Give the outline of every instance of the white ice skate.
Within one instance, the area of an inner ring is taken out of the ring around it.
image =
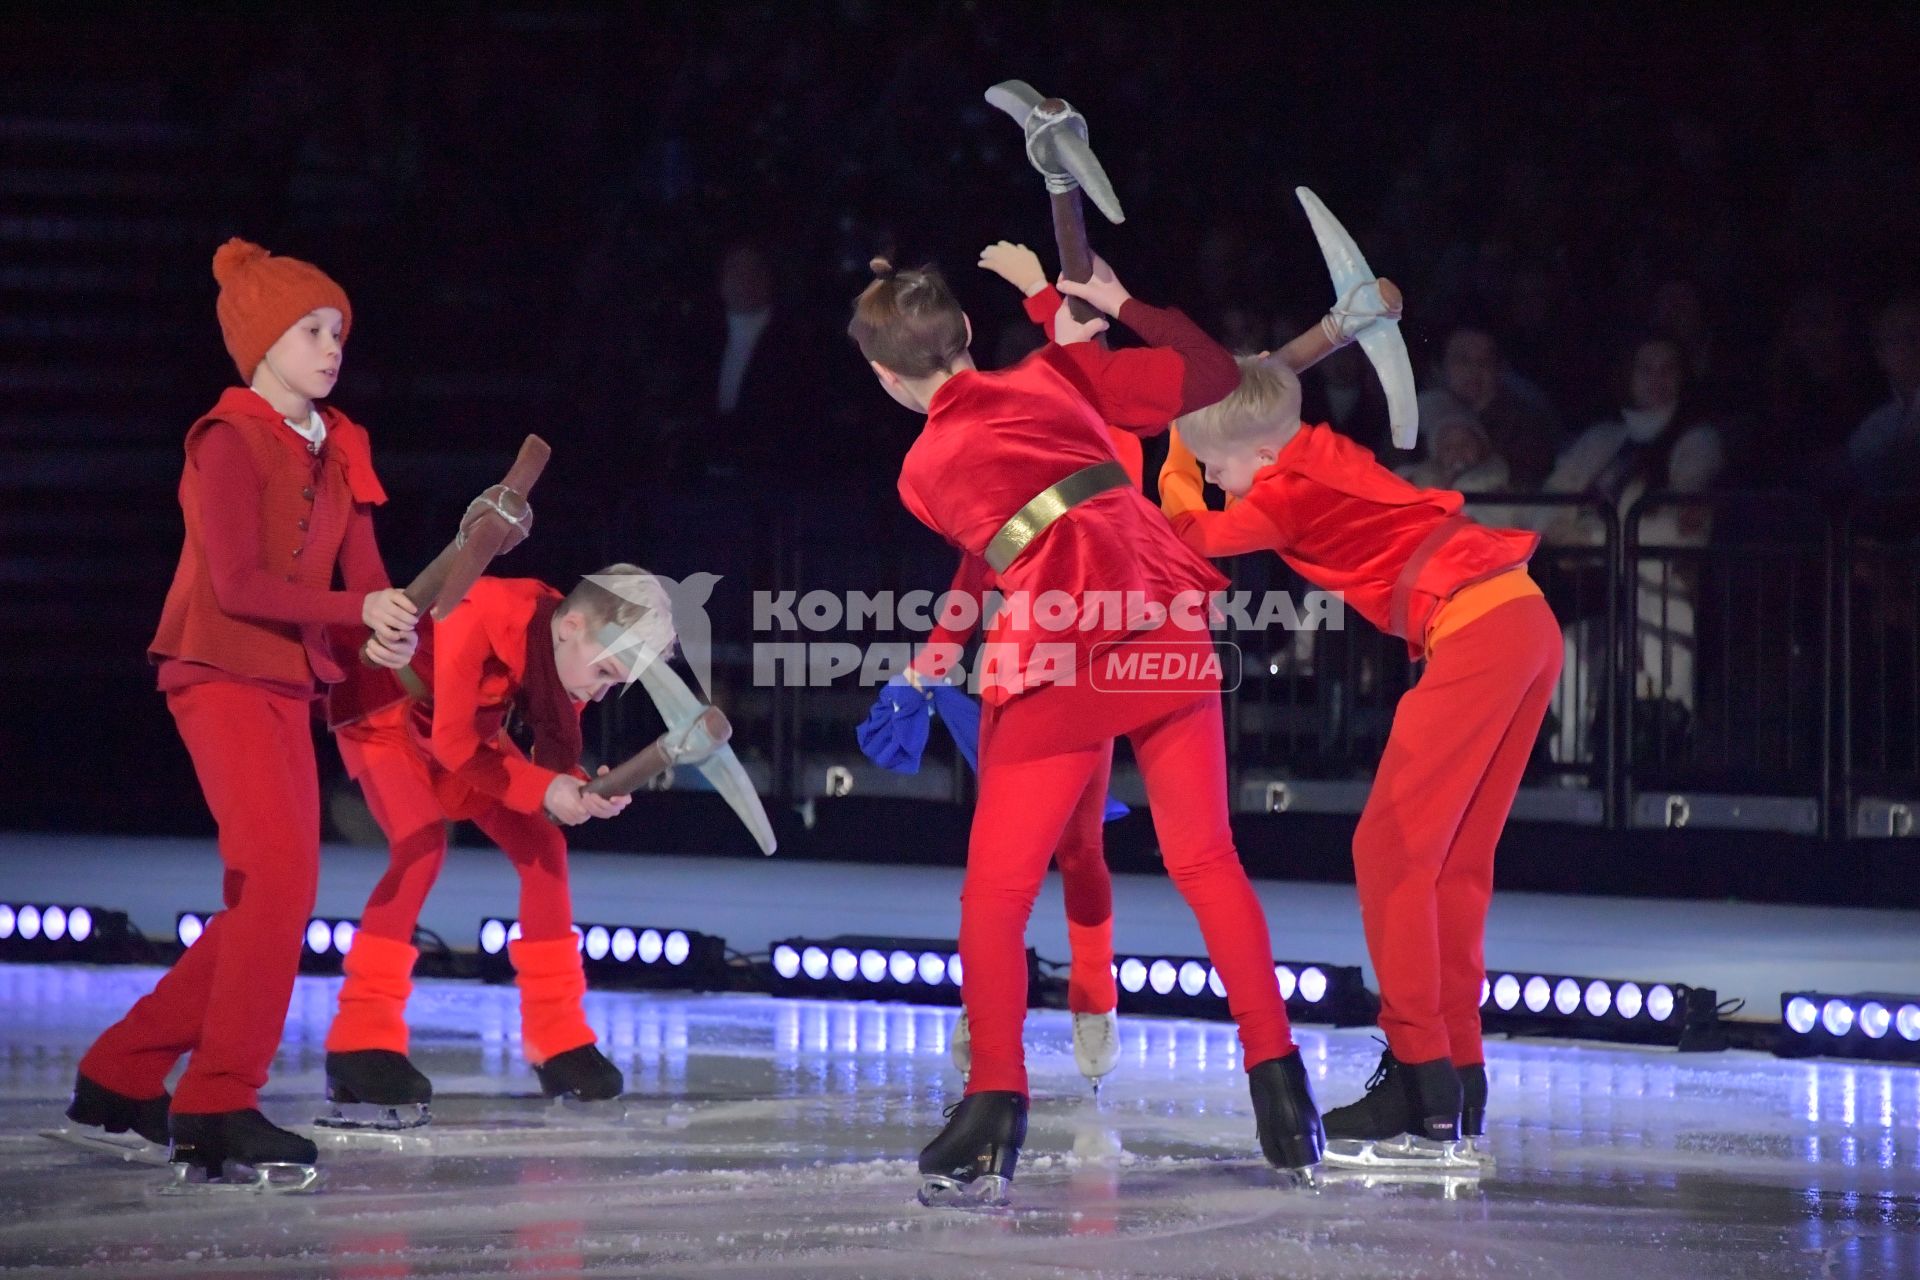
[[[1102,1078],[1113,1071],[1118,1062],[1119,1050],[1116,1013],[1108,1012],[1103,1014],[1077,1013],[1073,1015],[1073,1043],[1076,1065],[1097,1091]],[[956,1021],[950,1037],[950,1059],[964,1080],[971,1074],[971,1044],[969,1022],[963,1011]]]
[[[963,1010],[956,1021],[950,1036],[949,1052],[952,1063],[964,1081],[970,1076],[971,1066],[971,1048],[970,1029],[967,1015]]]
[[[1104,1013],[1073,1013],[1073,1044],[1076,1063],[1081,1074],[1089,1080],[1097,1094],[1103,1077],[1111,1073],[1117,1065],[1120,1051],[1116,1012],[1110,1011]]]

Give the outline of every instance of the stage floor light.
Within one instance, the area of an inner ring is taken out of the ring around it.
[[[843,935],[830,938],[793,937],[773,942],[766,971],[767,987],[774,996],[907,1002],[959,1006],[964,970],[955,940]],[[1033,1003],[1042,985],[1038,956],[1030,947],[1027,951],[1029,1005]]]
[[[1885,993],[1838,994],[1803,991],[1782,994],[1783,1020],[1774,1042],[1774,1052],[1781,1057],[1823,1056],[1869,1060],[1920,1063],[1920,995]]]
[[[1487,1032],[1575,1037],[1670,1045],[1689,1051],[1725,1049],[1725,1034],[1719,1023],[1717,994],[1713,989],[1672,982],[1647,982],[1540,973],[1523,970],[1493,970],[1482,984],[1481,1009],[1483,1026]]]
[[[726,939],[694,930],[605,923],[575,923],[573,929],[589,984],[601,988],[647,988],[716,991],[732,989],[732,975],[726,960]],[[478,958],[481,978],[490,981],[510,981],[514,974],[509,943],[522,937],[520,923],[511,919],[490,917],[483,920],[478,933]]]
[[[127,963],[147,958],[141,939],[133,930],[127,913],[90,905],[66,903],[37,903],[14,900],[0,902],[0,961],[38,963]]]
[[[1219,973],[1205,957],[1117,955],[1113,969],[1119,991],[1119,1011],[1215,1019],[1229,1018],[1225,985]],[[1291,1020],[1345,1026],[1370,1024],[1378,1013],[1378,1001],[1366,988],[1360,967],[1321,962],[1275,961],[1274,974]]]

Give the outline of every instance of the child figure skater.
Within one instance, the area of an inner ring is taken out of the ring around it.
[[[581,1005],[586,982],[573,924],[563,826],[619,815],[630,799],[600,797],[586,790],[579,719],[585,705],[631,679],[636,664],[661,659],[675,644],[670,601],[657,580],[631,564],[616,564],[581,582],[568,595],[533,579],[481,578],[433,634],[410,669],[419,690],[336,730],[340,752],[390,843],[390,864],[371,894],[343,968],[346,976],[326,1042],[328,1100],[339,1105],[421,1109],[412,1122],[425,1123],[432,1082],[408,1059],[409,1035],[405,1012],[417,950],[411,945],[420,911],[445,859],[447,820],[472,820],[505,852],[520,878],[519,935],[507,943],[520,992],[523,1047],[546,1095],[594,1100],[617,1097],[625,1087],[621,1071],[600,1052]],[[504,724],[517,711],[535,735],[531,759],[508,737]],[[619,594],[600,583],[619,579]]]
[[[962,895],[963,998],[973,1037],[973,1070],[948,1126],[921,1152],[922,1200],[1005,1198],[1025,1135],[1028,1089],[1020,1035],[1026,1003],[1025,928],[1038,887],[1071,815],[1085,800],[1113,738],[1126,733],[1140,762],[1166,866],[1197,918],[1239,1028],[1262,1149],[1274,1165],[1302,1170],[1320,1159],[1321,1127],[1274,975],[1265,918],[1231,841],[1218,679],[1173,685],[1138,675],[1196,643],[1192,620],[1177,622],[1178,605],[1201,599],[1198,639],[1210,647],[1203,599],[1225,580],[1184,546],[1130,482],[1114,453],[1106,425],[1147,432],[1230,391],[1239,376],[1231,357],[1182,316],[1133,301],[1103,262],[1087,285],[1061,284],[1157,345],[1112,353],[1086,340],[1106,326],[1057,320],[1058,339],[1010,370],[981,373],[968,352],[972,326],[942,278],[931,269],[901,272],[877,260],[875,281],[858,297],[849,331],[886,393],[928,419],[902,465],[901,500],[923,523],[992,567],[1005,591],[1035,607],[1003,610],[987,640],[979,789]],[[1087,609],[1096,597],[1131,601],[1119,616],[1079,616],[1070,627],[1050,631],[1035,602],[1049,598]],[[1116,649],[1131,649],[1135,661],[1100,665]]]
[[[315,267],[233,239],[213,256],[222,336],[241,378],[187,434],[179,497],[185,524],[185,543],[149,654],[219,830],[225,908],[149,994],[98,1038],[81,1060],[69,1116],[75,1123],[171,1143],[171,1157],[215,1179],[262,1166],[306,1166],[308,1183],[317,1151],[311,1141],[270,1123],[256,1105],[282,1032],[317,883],[320,810],[310,720],[316,684],[339,681],[344,669],[326,639],[329,624],[365,626],[369,661],[394,669],[414,654],[415,607],[390,585],[373,535],[371,508],[385,501],[364,430],[323,400],[336,388],[352,316],[343,289]],[[182,1054],[189,1060],[171,1100],[164,1081]]]
[[[1053,860],[1061,879],[1069,944],[1068,1005],[1076,1066],[1095,1086],[1118,1065],[1117,987],[1113,967],[1112,881],[1105,859],[1103,832],[1113,751],[1110,742],[1082,801],[1069,818]],[[1047,279],[1038,256],[1027,246],[1002,240],[984,248],[977,264],[1019,290],[1025,315],[1053,342],[1054,320],[1065,300]],[[927,645],[906,678],[917,685],[941,676],[970,638],[971,631],[939,625],[929,635]],[[999,586],[990,568],[978,557],[963,555],[949,590],[979,600]],[[1143,485],[1143,449],[1138,435],[1108,425],[1108,440],[1134,488]],[[970,1025],[964,1011],[956,1023],[952,1044],[953,1058],[963,1077],[971,1073]]]
[[[1379,464],[1370,452],[1324,425],[1302,425],[1298,378],[1277,359],[1241,359],[1241,384],[1223,400],[1180,418],[1161,485],[1163,507],[1185,544],[1209,558],[1273,550],[1313,585],[1341,592],[1347,605],[1427,659],[1423,675],[1402,698],[1354,840],[1354,863],[1368,947],[1379,981],[1386,1048],[1363,1099],[1325,1114],[1330,1163],[1476,1163],[1488,1096],[1479,1015],[1484,966],[1482,947],[1496,847],[1561,669],[1561,638],[1557,622],[1525,567],[1539,540],[1533,533],[1482,526],[1462,514],[1461,493],[1414,487]],[[1239,501],[1222,513],[1205,509],[1199,467],[1209,480]]]

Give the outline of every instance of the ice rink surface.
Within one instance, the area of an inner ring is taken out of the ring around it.
[[[1920,1277],[1920,1069],[1546,1042],[1491,1042],[1491,1140],[1498,1168],[1478,1181],[1329,1175],[1314,1191],[1286,1187],[1259,1161],[1234,1034],[1226,1024],[1123,1018],[1123,1059],[1096,1102],[1072,1065],[1065,1013],[1035,1011],[1027,1025],[1035,1108],[1011,1210],[976,1212],[920,1208],[913,1159],[960,1088],[946,1054],[953,1010],[898,1005],[781,1001],[762,996],[590,992],[587,1009],[611,1057],[628,1072],[629,1098],[597,1115],[553,1109],[520,1059],[513,989],[459,981],[422,982],[413,1002],[414,1058],[436,1081],[435,1124],[406,1142],[362,1138],[323,1148],[324,1188],[315,1196],[157,1196],[166,1173],[49,1142],[83,1047],[158,977],[155,969],[0,966],[0,1274],[213,1277],[799,1276],[804,1277],[1458,1277],[1595,1278]],[[302,978],[264,1109],[304,1128],[322,1111],[322,1041],[338,980]],[[1368,1032],[1305,1028],[1299,1034],[1323,1108],[1356,1096],[1379,1053]]]

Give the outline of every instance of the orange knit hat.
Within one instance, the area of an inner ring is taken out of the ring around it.
[[[298,320],[319,307],[334,307],[343,314],[342,343],[350,330],[352,317],[349,301],[340,286],[317,267],[294,258],[273,256],[259,245],[234,237],[217,249],[212,260],[213,275],[221,287],[216,307],[224,342],[244,382],[250,383],[263,354]]]

